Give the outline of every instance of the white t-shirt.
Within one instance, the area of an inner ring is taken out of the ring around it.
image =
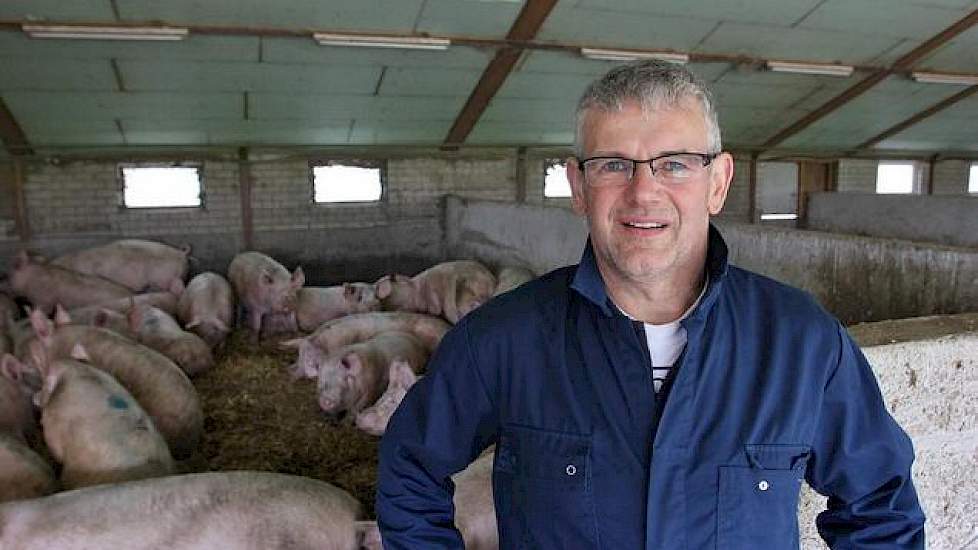
[[[687,334],[680,321],[686,318],[697,306],[705,293],[708,283],[708,276],[699,295],[692,305],[677,320],[664,324],[655,324],[643,323],[651,360],[654,392],[658,393],[663,385],[676,361],[682,353],[687,341]],[[622,310],[623,314],[633,321],[635,319]]]

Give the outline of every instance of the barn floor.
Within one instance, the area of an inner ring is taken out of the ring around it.
[[[194,378],[205,415],[205,432],[198,450],[191,457],[177,463],[181,473],[236,470],[260,470],[299,475],[323,480],[345,489],[361,502],[367,517],[374,518],[373,505],[376,482],[377,454],[379,439],[359,431],[352,426],[333,424],[321,414],[317,403],[315,380],[292,380],[288,367],[294,360],[294,352],[279,351],[272,342],[250,343],[244,331],[236,331],[228,341],[228,347],[213,369]]]

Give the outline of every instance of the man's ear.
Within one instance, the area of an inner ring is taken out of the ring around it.
[[[718,215],[721,211],[725,202],[734,173],[734,159],[729,153],[723,152],[718,155],[713,161],[710,172],[710,184],[708,192],[708,210],[711,215]]]
[[[569,157],[565,162],[566,172],[566,176],[570,185],[572,195],[571,202],[573,208],[576,213],[580,215],[586,215],[587,211],[587,202],[584,193],[584,176],[578,166],[578,159],[575,157]]]

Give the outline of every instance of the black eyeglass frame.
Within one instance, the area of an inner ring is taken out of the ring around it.
[[[633,178],[634,176],[634,166],[641,164],[648,164],[653,175],[656,175],[651,163],[660,159],[668,157],[683,155],[697,156],[701,159],[703,168],[709,165],[723,152],[708,153],[690,152],[670,152],[649,159],[641,160],[615,156],[597,156],[584,159],[578,159],[576,162],[578,169],[583,173],[585,170],[585,163],[594,160],[604,159],[609,160],[618,160],[629,161],[633,163]]]

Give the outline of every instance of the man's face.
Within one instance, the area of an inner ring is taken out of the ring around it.
[[[631,282],[651,282],[670,277],[696,277],[704,265],[710,215],[719,213],[723,205],[733,170],[732,157],[722,153],[701,175],[679,183],[664,183],[651,175],[648,164],[636,165],[633,179],[627,185],[594,188],[588,184],[576,164],[569,162],[567,173],[572,187],[572,203],[575,211],[587,217],[598,266],[607,284],[613,285]],[[597,156],[616,156],[634,159],[647,159],[669,152],[709,153],[706,122],[698,104],[691,100],[676,107],[645,112],[638,102],[628,102],[619,113],[592,109],[585,115],[582,147],[585,158]],[[647,227],[650,222],[662,227]]]

